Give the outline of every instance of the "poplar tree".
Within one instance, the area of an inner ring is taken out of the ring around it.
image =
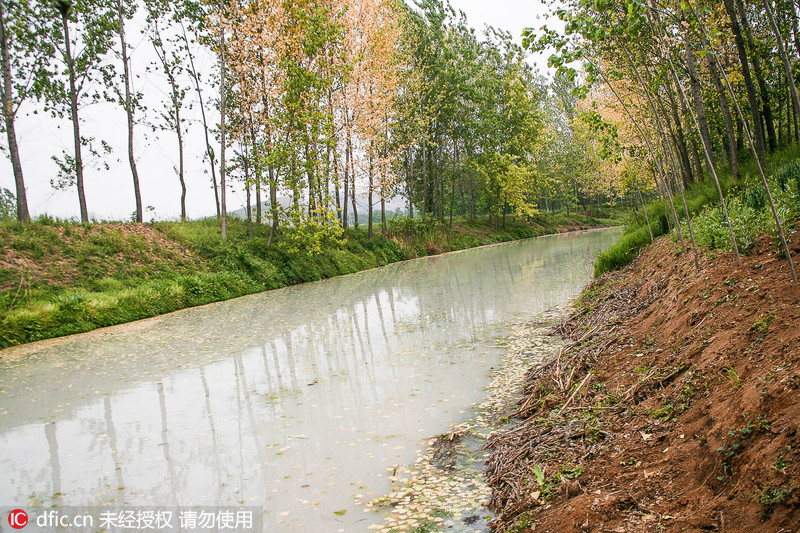
[[[41,36],[52,55],[53,63],[38,71],[34,86],[37,96],[44,100],[46,109],[58,117],[66,118],[71,122],[73,137],[73,154],[64,153],[61,158],[53,157],[59,167],[59,179],[56,185],[62,187],[76,185],[78,195],[81,223],[89,223],[88,209],[85,195],[83,146],[87,147],[92,154],[99,155],[92,138],[84,137],[81,133],[80,108],[87,104],[99,101],[103,95],[103,81],[112,78],[113,68],[107,59],[116,31],[115,21],[117,16],[112,0],[55,0],[42,6],[37,21],[41,28]],[[106,154],[110,150],[106,142],[100,141]]]
[[[16,217],[21,222],[26,222],[30,219],[23,173],[16,130],[16,118],[21,104],[32,96],[33,86],[37,79],[38,71],[45,66],[49,54],[47,46],[38,46],[39,41],[42,37],[38,25],[38,13],[42,8],[41,2],[29,0],[0,0],[0,67],[2,74],[0,81],[0,92],[2,96],[3,125],[8,145],[8,153],[14,177],[16,196]]]
[[[116,101],[125,111],[127,122],[127,146],[128,160],[134,188],[135,210],[135,221],[139,223],[143,222],[143,210],[139,178],[134,149],[134,131],[136,110],[141,107],[141,94],[134,92],[129,53],[129,46],[126,33],[126,23],[135,15],[137,8],[137,2],[123,2],[123,0],[114,0],[116,15],[116,31],[119,41],[119,58],[122,64],[121,82],[122,91],[113,79],[106,81],[111,85]]]
[[[187,215],[186,203],[187,191],[185,175],[185,149],[184,145],[185,121],[183,113],[188,89],[182,81],[187,69],[184,64],[192,53],[186,45],[181,34],[183,28],[181,24],[183,15],[180,4],[164,0],[147,0],[145,4],[147,11],[147,21],[149,28],[148,37],[158,60],[157,67],[165,76],[168,84],[168,91],[163,108],[159,113],[160,121],[153,125],[155,129],[169,130],[175,132],[178,150],[178,165],[174,168],[181,186],[180,208],[182,221],[186,221]]]

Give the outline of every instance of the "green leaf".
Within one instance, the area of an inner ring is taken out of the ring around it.
[[[540,466],[536,464],[533,468],[535,476],[536,476],[536,481],[539,486],[543,486],[545,481],[545,477],[543,472]]]

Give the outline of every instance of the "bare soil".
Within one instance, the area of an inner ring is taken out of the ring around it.
[[[791,282],[787,261],[779,257],[771,240],[765,236],[740,267],[730,254],[703,256],[698,275],[691,253],[681,253],[680,246],[662,237],[627,268],[598,278],[577,302],[575,312],[556,331],[574,341],[544,364],[528,372],[525,392],[516,415],[521,421],[509,431],[493,437],[486,446],[492,451],[486,470],[493,493],[489,507],[498,517],[490,524],[495,531],[609,532],[652,531],[797,532],[800,524],[800,284]],[[791,238],[792,254],[800,254],[800,231]]]
[[[105,271],[111,276],[137,269],[150,270],[155,268],[178,265],[190,268],[200,268],[201,260],[181,244],[171,239],[150,225],[135,223],[106,223],[75,227],[68,229],[64,226],[40,226],[38,231],[49,234],[47,238],[39,236],[32,251],[23,241],[24,236],[15,235],[6,228],[0,227],[0,242],[5,243],[0,249],[0,271],[11,274],[0,276],[0,292],[24,289],[27,285],[42,283],[62,287],[69,287],[82,284],[86,279],[88,271]]]

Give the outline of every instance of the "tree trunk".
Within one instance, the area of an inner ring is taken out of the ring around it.
[[[679,223],[679,218],[675,210],[673,200],[668,183],[667,184],[668,173],[666,169],[666,161],[669,161],[672,167],[674,179],[681,197],[683,207],[686,218],[695,259],[695,267],[699,271],[699,266],[697,248],[692,225],[684,192],[684,187],[685,183],[681,174],[678,168],[678,164],[673,156],[672,146],[669,141],[670,137],[668,130],[663,124],[653,98],[646,92],[650,104],[656,118],[657,124],[661,134],[661,147],[664,154],[664,162],[661,166],[661,185],[656,179],[656,184],[659,189],[663,189],[664,193],[664,201],[669,201],[671,205],[675,221],[675,226],[679,228],[678,231],[683,246],[684,246]],[[656,166],[658,166],[658,155],[654,153],[653,156]],[[669,117],[665,115],[667,124],[669,127]],[[638,71],[634,66],[634,71],[638,76]],[[639,75],[640,83],[645,84]],[[645,207],[645,217],[648,218]],[[638,184],[634,183],[638,191]],[[668,216],[668,225],[670,220]]]
[[[388,117],[384,116],[384,137],[382,140],[383,146],[382,155],[382,159],[379,165],[380,200],[381,206],[381,233],[385,238],[387,234],[386,206],[387,186],[387,175],[388,147],[389,132],[388,129]]]
[[[190,74],[195,86],[195,90],[198,96],[198,101],[203,125],[206,148],[206,154],[209,160],[213,188],[215,196],[217,218],[221,217],[221,210],[219,190],[216,173],[215,156],[210,140],[209,133],[209,129],[202,92],[200,85],[199,74],[196,69],[190,49],[190,43],[185,28],[181,22],[183,40],[186,47]]]
[[[716,55],[712,53],[707,53],[706,57],[712,81],[719,96],[720,104],[721,109],[725,126],[725,131],[728,141],[728,147],[731,170],[731,175],[734,180],[739,180],[739,159],[736,135],[734,129],[733,119],[726,91],[719,74]],[[704,48],[708,50],[710,46],[701,31],[700,38]]]
[[[776,126],[778,143],[779,147],[783,146],[785,140],[783,127],[784,123],[783,118],[783,102],[782,98],[783,90],[783,81],[780,77],[777,81],[777,87],[776,89],[779,96],[777,97],[776,110],[777,117]]]
[[[788,262],[793,281],[797,283],[797,277],[790,250],[788,246],[782,224],[778,215],[763,166],[755,148],[754,143],[746,124],[744,124],[750,146],[753,152],[762,182],[765,189],[766,195],[781,242],[783,250]],[[740,119],[744,120],[743,114],[737,98],[732,86],[723,68],[722,73]],[[705,32],[704,26],[700,25],[701,31]],[[692,9],[697,19],[697,14],[692,7]],[[710,48],[707,52],[714,53]],[[721,204],[725,209],[725,202]]]
[[[306,173],[308,184],[308,202],[307,211],[309,218],[312,218],[316,212],[316,203],[315,190],[316,182],[315,173],[313,169],[314,161],[312,157],[309,145],[309,138],[307,130],[305,136],[304,148]]]
[[[727,204],[721,186],[711,155],[711,146],[706,142],[706,138],[701,135],[701,139],[708,169],[709,172],[713,178],[718,190],[720,201],[728,228],[731,240],[737,259],[738,266],[742,265],[741,257],[727,208]],[[665,50],[664,54],[669,64],[669,69],[673,79],[680,92],[683,101],[687,102],[688,108],[688,98],[679,81],[675,67],[669,54],[669,50]],[[690,115],[698,131],[700,131],[701,127],[697,117],[692,113],[690,108]],[[679,229],[678,221],[676,216],[676,225]]]
[[[339,175],[338,156],[338,143],[334,139],[333,155],[332,153],[333,160],[334,182],[334,187],[336,211],[339,222],[344,227],[342,223],[343,219],[342,215],[343,215],[340,195],[341,195]]]
[[[445,201],[443,171],[443,167],[444,151],[441,146],[442,140],[438,137],[437,156],[435,161],[435,192],[438,188],[438,202],[435,203],[437,211],[438,217],[440,220],[444,220],[444,209]]]
[[[733,0],[723,0],[726,10],[731,22],[731,29],[733,33],[736,46],[742,69],[742,73],[751,109],[754,126],[755,138],[758,156],[763,161],[766,153],[764,136],[758,98],[755,91],[750,71],[749,60]]]
[[[386,204],[385,172],[385,168],[382,168],[381,191],[381,230],[383,235],[386,236],[387,232]]]
[[[696,63],[694,53],[689,34],[685,31],[684,36],[687,65],[689,74],[690,86],[695,106],[699,128],[699,132],[705,147],[712,147],[711,139],[705,107],[703,100],[699,77],[697,71]],[[715,165],[713,152],[709,152],[710,165]]]
[[[221,236],[223,240],[227,240],[227,221],[226,198],[226,126],[225,122],[226,116],[226,68],[225,39],[224,28],[220,28],[220,141],[221,139],[220,147],[221,151],[220,156],[220,204]]]
[[[74,154],[74,159],[76,174],[76,182],[79,201],[81,220],[82,224],[87,224],[89,220],[84,188],[84,184],[83,165],[81,147],[81,139],[78,110],[78,96],[76,84],[74,62],[72,56],[69,32],[68,9],[64,7],[61,11],[66,60],[69,76],[70,100],[71,119],[73,128]]]
[[[452,229],[455,203],[456,178],[459,162],[458,145],[454,139],[453,154],[453,166],[452,177],[450,185],[449,225]]]
[[[368,237],[373,238],[373,192],[374,186],[373,181],[374,167],[373,144],[371,140],[369,151],[368,176]]]
[[[409,145],[406,150],[406,193],[408,201],[409,216],[412,220],[414,218],[413,195],[412,149]]]
[[[797,124],[797,121],[798,117],[796,111],[795,113],[795,108],[792,104],[791,106],[787,106],[792,110],[792,120],[788,121],[792,124]],[[794,138],[795,142],[800,140],[800,135],[798,135],[797,128],[794,128]]]
[[[171,118],[174,122],[176,137],[177,135],[179,161],[178,168],[176,169],[181,187],[181,221],[186,221],[186,192],[184,160],[183,132],[182,129],[181,110],[182,104],[177,81],[166,57],[166,52],[161,44],[162,40],[157,25],[154,30],[156,39],[152,41],[153,47],[161,64],[170,85],[170,96],[172,105],[172,109],[170,110]]]
[[[136,222],[143,223],[143,211],[139,179],[134,153],[134,114],[133,101],[131,91],[131,82],[129,62],[125,32],[125,22],[123,14],[122,0],[117,0],[118,30],[118,35],[120,40],[121,54],[123,65],[124,101],[124,106],[127,119],[128,147],[128,159],[133,181],[136,211]]]
[[[324,213],[328,213],[331,206],[330,186],[331,168],[331,148],[330,139],[326,139],[326,158],[324,178],[324,185],[320,192],[324,210],[323,208]]]
[[[696,141],[695,136],[691,134],[691,127],[687,126],[689,129],[689,146],[691,147],[690,154],[694,168],[693,172],[697,180],[703,180],[703,166],[701,160],[699,148]],[[687,117],[690,112],[688,106],[688,100],[681,99],[680,96],[682,89],[674,78],[670,80],[670,85],[675,87],[675,90],[678,94],[678,98],[680,103],[681,115],[683,117]],[[680,116],[678,120],[682,120]],[[685,182],[684,184],[688,186]]]
[[[344,169],[343,192],[342,226],[346,230],[349,224],[349,206],[348,202],[349,196],[349,175],[351,152],[351,147],[349,141],[350,136],[349,131],[349,126],[346,125],[345,155]]]
[[[270,248],[279,226],[279,214],[277,198],[277,191],[278,189],[277,176],[272,162],[269,158],[267,165],[268,169],[270,208],[272,219],[270,234],[268,239],[267,248]],[[266,141],[268,156],[272,154],[273,148],[273,133],[270,124],[270,118],[269,113],[270,107],[265,92],[263,97],[264,99],[264,110],[266,118]]]
[[[740,152],[744,147],[744,132],[743,128],[744,124],[740,118],[737,118],[736,125],[737,148]]]
[[[3,114],[10,156],[15,183],[17,208],[17,219],[21,222],[28,222],[30,218],[24,181],[15,128],[15,113],[13,98],[13,86],[11,74],[11,63],[9,53],[7,36],[5,26],[5,0],[0,0],[0,59],[2,63],[2,96]]]
[[[181,220],[185,222],[187,218],[186,207],[186,203],[187,189],[185,181],[184,154],[184,149],[181,124],[180,109],[176,101],[175,106],[176,128],[179,150],[179,163],[178,174],[181,187]]]
[[[800,32],[798,29],[798,21],[797,6],[794,0],[790,0],[791,10],[789,17],[791,20],[792,33],[794,40],[795,52],[800,59]]]
[[[470,222],[474,222],[475,220],[476,209],[475,208],[475,204],[474,185],[471,176],[468,181],[468,189],[470,201]]]
[[[269,183],[270,209],[272,217],[272,221],[270,235],[268,242],[268,249],[271,245],[274,237],[278,230],[279,222],[278,200],[277,195],[277,181],[272,163],[270,163],[268,167]]]
[[[298,182],[296,178],[296,154],[292,154],[292,160],[290,166],[289,174],[292,178],[292,182],[291,186],[292,192],[292,218],[295,225],[299,224],[300,206],[300,194]],[[287,139],[289,135],[287,129]]]
[[[243,164],[245,175],[246,206],[246,211],[248,230],[248,234],[251,238],[253,235],[252,211],[251,190],[251,184],[249,168],[249,158],[245,147],[245,155]]]
[[[260,150],[257,148],[255,131],[254,127],[251,127],[250,132],[253,160],[255,164],[254,171],[255,179],[254,179],[256,202],[256,225],[260,225],[262,222],[262,207],[261,194],[262,168],[261,159],[259,154]]]
[[[248,223],[248,235],[253,238],[253,222],[252,217],[251,194],[251,187],[250,183],[246,179],[245,186],[246,190],[246,194],[247,210],[246,208]]]
[[[800,132],[798,129],[797,117],[800,116],[800,100],[794,80],[794,77],[788,55],[786,51],[780,30],[775,20],[770,4],[770,0],[763,0],[763,1],[771,27],[776,39],[781,59],[782,59],[786,73],[794,110],[794,118],[795,137],[800,139]]]
[[[769,90],[765,81],[758,53],[756,51],[755,43],[744,5],[742,0],[736,0],[742,28],[747,39],[751,54],[753,69],[756,79],[763,104],[762,115],[766,129],[766,135],[769,151],[774,152],[777,147],[777,143],[773,116],[771,106]]]
[[[328,105],[329,117],[331,128],[331,138],[328,144],[329,153],[332,157],[333,167],[333,174],[336,214],[337,219],[340,225],[342,224],[342,213],[340,195],[340,185],[338,159],[338,140],[332,96],[332,91],[329,87],[328,94]]]
[[[656,124],[661,137],[661,141],[662,149],[665,154],[665,161],[669,160],[672,166],[676,181],[679,179],[679,173],[678,166],[675,161],[670,143],[670,138],[674,139],[672,144],[675,144],[675,137],[672,131],[668,115],[664,110],[663,106],[660,102],[656,103],[649,90],[648,85],[642,76],[627,47],[623,45],[623,49],[628,60],[646,96],[652,112],[656,120]],[[696,255],[696,246],[689,216],[688,209],[683,192],[683,188],[687,181],[687,174],[690,175],[691,171],[687,171],[681,168],[680,177],[679,188],[690,231],[692,238],[693,249]],[[675,110],[674,100],[670,94],[670,99]],[[682,134],[682,129],[678,118],[678,125]],[[689,167],[687,155],[686,160],[686,167]],[[680,147],[676,145],[678,153],[680,151]],[[635,209],[635,198],[633,204]],[[666,121],[666,127],[663,125]]]
[[[256,224],[261,226],[262,222],[262,207],[261,188],[261,184],[260,171],[258,170],[259,166],[257,164],[256,181],[255,185],[256,201]]]
[[[424,217],[429,211],[429,204],[428,206],[429,198],[428,184],[427,161],[427,152],[426,147],[427,143],[423,140],[421,148],[422,152],[422,195],[423,193],[422,202],[422,216]]]
[[[350,132],[349,130],[347,133],[347,145],[350,156],[349,160],[351,180],[351,203],[354,220],[354,228],[359,226],[358,214],[356,202],[356,196],[355,183],[356,179],[354,167],[354,163],[352,151],[352,140]]]
[[[680,158],[684,185],[689,185],[694,179],[689,153],[689,148],[686,141],[686,137],[679,112],[680,109],[675,98],[674,89],[670,79],[666,84],[667,93],[670,103],[670,108],[672,116],[672,120],[675,124],[676,141]],[[669,115],[664,111],[664,115],[669,126]]]

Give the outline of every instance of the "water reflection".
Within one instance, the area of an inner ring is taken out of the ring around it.
[[[480,398],[488,370],[497,360],[496,340],[513,322],[529,318],[574,295],[590,277],[592,258],[619,235],[614,231],[546,238],[430,258],[175,313],[133,329],[118,329],[102,336],[76,338],[38,352],[20,361],[0,363],[0,504],[21,505],[33,500],[46,504],[264,505],[266,529],[284,526],[325,531],[364,529],[375,518],[352,506],[353,494],[379,494],[387,489],[386,467],[412,462],[419,438],[443,431]]]

